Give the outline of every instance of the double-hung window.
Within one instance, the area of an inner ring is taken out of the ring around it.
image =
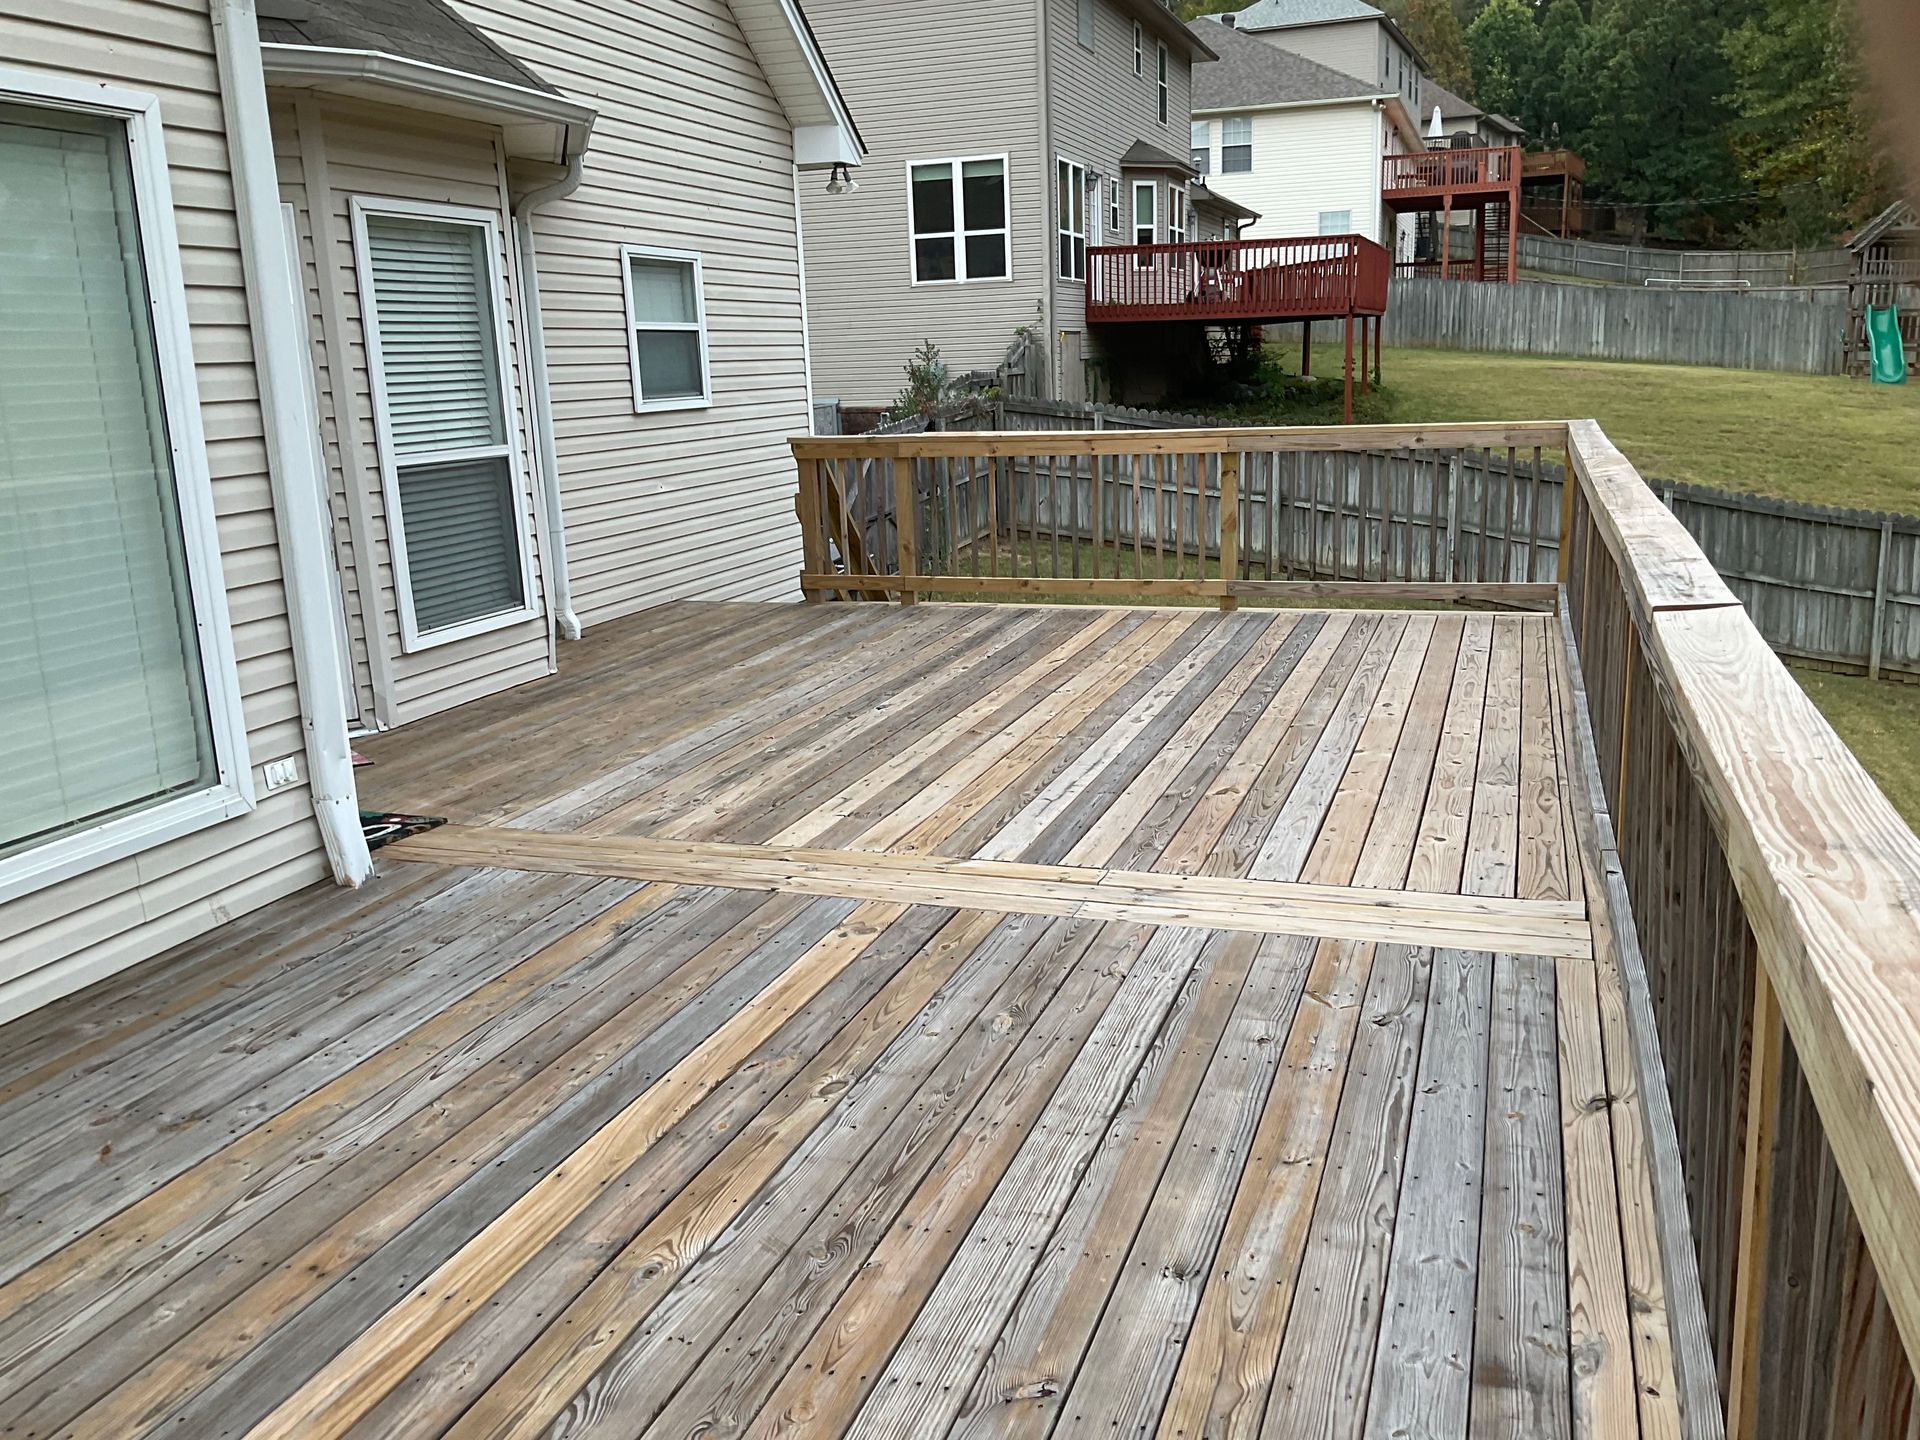
[[[1195,120],[1190,123],[1190,162],[1196,173],[1203,176],[1210,173],[1211,127],[1209,121]]]
[[[636,412],[703,408],[711,403],[702,263],[698,254],[629,245],[621,250],[628,319],[630,360]]]
[[[0,69],[0,652],[0,901],[250,809],[252,792],[225,601],[158,101],[149,95]]]
[[[1096,42],[1095,31],[1095,0],[1078,0],[1077,17],[1077,36],[1079,44],[1089,50],[1095,49]]]
[[[1057,163],[1058,273],[1061,279],[1084,280],[1086,275],[1087,224],[1086,209],[1086,171],[1082,165],[1060,158]]]
[[[1167,244],[1182,244],[1186,242],[1188,195],[1184,187],[1168,186]]]
[[[1221,172],[1226,174],[1251,172],[1253,168],[1253,121],[1250,116],[1227,118],[1222,126]]]
[[[1169,53],[1167,46],[1162,42],[1158,47],[1158,102],[1157,111],[1159,123],[1168,123],[1170,110]]]
[[[1112,176],[1107,180],[1108,194],[1108,232],[1111,243],[1120,243],[1124,234],[1123,217],[1123,182],[1119,176]]]
[[[1144,44],[1142,27],[1139,22],[1135,21],[1132,26],[1133,62],[1133,69],[1136,76],[1144,76]]]
[[[997,280],[1010,278],[1008,178],[1005,156],[909,163],[912,282],[918,284]]]
[[[512,419],[497,220],[490,211],[355,198],[353,214],[388,526],[394,554],[403,646],[411,651],[495,628],[535,615],[526,514]]]

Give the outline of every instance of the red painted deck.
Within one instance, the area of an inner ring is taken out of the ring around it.
[[[1392,259],[1384,247],[1357,235],[1100,247],[1089,250],[1088,320],[1093,323],[1188,321],[1218,323],[1375,317],[1384,313]]]

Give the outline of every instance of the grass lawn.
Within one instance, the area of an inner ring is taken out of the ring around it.
[[[1873,681],[1861,676],[1846,676],[1795,666],[1792,673],[1910,824],[1920,831],[1920,686]]]
[[[1920,376],[1906,386],[1875,386],[1863,380],[1669,365],[1613,363],[1391,347],[1384,353],[1385,413],[1366,417],[1405,422],[1595,417],[1646,476],[1837,506],[1920,514]]]

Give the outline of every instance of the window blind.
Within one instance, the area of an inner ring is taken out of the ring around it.
[[[0,854],[25,849],[69,831],[214,783],[217,773],[166,432],[124,124],[108,117],[0,103]]]
[[[503,381],[499,369],[489,230],[478,224],[403,216],[367,215],[365,231],[386,412],[414,628],[424,634],[526,607],[526,593]]]

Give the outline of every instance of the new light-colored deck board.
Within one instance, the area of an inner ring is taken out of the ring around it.
[[[0,1034],[1,1145],[29,1167],[0,1212],[0,1426],[18,1434],[486,1437],[1261,1435],[1671,1434],[1657,1248],[1634,1096],[1613,1079],[1628,1044],[1617,978],[1595,948],[1557,625],[1551,616],[921,606],[675,606],[564,651],[561,679],[368,741],[367,799],[456,822],[390,848],[365,894],[316,891]]]

